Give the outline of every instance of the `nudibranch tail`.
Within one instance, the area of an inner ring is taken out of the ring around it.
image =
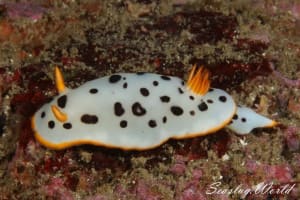
[[[242,106],[238,107],[236,113],[233,117],[230,123],[227,127],[237,133],[242,135],[250,133],[254,128],[268,128],[273,127],[278,125],[279,124],[275,121],[258,114],[251,109],[246,107],[240,107]]]
[[[52,104],[51,109],[55,117],[58,121],[63,122],[67,121],[67,115],[61,111],[60,111],[58,107],[54,105],[53,106]]]
[[[63,93],[66,89],[64,82],[64,80],[61,72],[57,66],[55,68],[55,77],[56,87],[59,93]]]
[[[209,71],[202,66],[196,71],[197,67],[198,66],[194,65],[190,73],[187,83],[189,89],[194,93],[198,95],[205,95],[209,89],[210,88],[210,84],[209,75],[210,75]]]

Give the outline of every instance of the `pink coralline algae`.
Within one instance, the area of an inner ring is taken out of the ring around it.
[[[297,172],[300,172],[300,154],[296,154],[294,158],[294,164],[296,167],[297,170],[298,168]]]
[[[257,171],[257,170],[259,166],[259,164],[254,160],[248,160],[246,163],[246,167],[248,171],[249,172],[253,173],[253,172]]]
[[[253,184],[260,184],[269,185],[270,189],[269,187],[268,191],[274,190],[272,191],[277,191],[277,190],[285,187],[285,185],[290,185],[288,186],[292,187],[290,192],[288,195],[290,200],[291,199],[299,199],[294,197],[298,196],[297,195],[298,191],[297,187],[293,187],[291,186],[296,185],[298,184],[297,180],[293,179],[294,174],[297,173],[295,170],[293,170],[291,165],[287,164],[282,164],[272,165],[268,164],[260,163],[254,160],[247,160],[245,165],[248,172],[249,172],[255,177],[260,177],[260,179]],[[283,195],[283,194],[276,193],[278,194],[273,193],[273,194],[269,193],[272,197],[277,198]],[[253,195],[254,194],[250,195],[250,200]],[[266,193],[265,194],[261,194],[262,196],[266,195]],[[247,182],[251,180],[247,180]],[[267,198],[266,196],[264,197]]]
[[[300,88],[300,79],[297,79],[293,80],[288,78],[283,75],[278,71],[275,70],[275,68],[274,64],[270,62],[270,67],[272,70],[274,75],[284,83],[289,86],[294,87]]]
[[[273,179],[277,180],[281,183],[288,183],[292,181],[293,172],[290,166],[285,164],[280,164],[282,165],[267,165],[264,167],[265,171],[267,174],[267,178],[271,180]]]
[[[284,12],[289,12],[295,19],[299,20],[300,18],[300,5],[299,3],[295,1],[296,2],[290,1],[280,0],[275,4],[270,2],[262,1],[253,1],[253,6],[264,10],[267,14],[274,15],[277,13]]]
[[[34,21],[40,19],[46,11],[46,8],[43,7],[37,4],[30,3],[26,2],[20,2],[18,3],[4,3],[5,8],[6,6],[8,16],[13,19],[19,18],[21,17],[28,18]]]
[[[44,187],[45,193],[48,194],[46,195],[55,199],[64,200],[72,200],[74,199],[70,191],[64,186],[64,182],[62,178],[53,178],[50,182],[49,184]]]
[[[136,195],[137,199],[142,199],[153,200],[157,200],[161,199],[159,195],[157,194],[156,194],[149,189],[149,185],[144,182],[145,181],[139,180],[135,188]]]
[[[284,1],[281,1],[279,4],[280,11],[288,11],[295,19],[299,20],[300,18],[300,3]]]
[[[288,164],[280,164],[276,165],[262,164],[257,162],[253,160],[248,160],[246,163],[247,172],[248,171],[252,173],[262,173],[265,177],[264,176],[264,181],[277,181],[280,183],[288,183],[293,181],[292,177],[294,172]]]
[[[289,86],[292,86],[300,88],[300,79],[294,79],[296,80],[289,79],[283,76],[280,72],[276,71],[273,72],[275,76],[283,81],[283,83],[284,83]]]
[[[17,84],[20,83],[21,79],[21,74],[20,70],[16,70],[10,74],[10,73],[6,72],[9,71],[4,68],[2,68],[0,72],[1,77],[1,81],[0,83],[1,87],[5,87],[3,88],[7,89],[7,87],[13,84]]]
[[[170,169],[171,172],[178,175],[182,175],[184,174],[186,169],[186,165],[183,163],[175,163]]]
[[[203,171],[201,169],[197,169],[197,168],[192,171],[192,176],[194,180],[199,180],[203,175]]]
[[[200,188],[199,183],[200,178],[203,176],[203,171],[200,169],[194,169],[192,172],[192,176],[190,180],[186,182],[184,187],[182,191],[177,191],[178,193],[177,198],[175,199],[180,200],[196,200],[194,199],[201,200],[205,200],[207,199],[207,195],[206,195],[204,190]]]
[[[191,184],[190,186],[186,187],[178,199],[179,200],[196,200],[194,199],[201,200],[205,200],[207,199],[204,193],[200,190],[198,188],[195,184]]]
[[[284,136],[285,140],[287,146],[290,151],[296,151],[298,150],[300,146],[300,142],[299,141],[300,139],[298,135],[297,136],[297,132],[300,132],[300,128],[295,126],[289,126],[291,127],[287,127],[284,132]]]
[[[86,200],[108,200],[108,198],[104,197],[106,196],[100,195],[98,193],[98,195],[87,197]]]
[[[175,158],[175,163],[170,169],[171,172],[177,175],[182,175],[184,174],[186,170],[186,166],[187,158],[184,158],[184,157],[180,155],[176,155]]]

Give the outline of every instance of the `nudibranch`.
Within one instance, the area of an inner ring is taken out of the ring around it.
[[[222,128],[227,127],[240,134],[245,134],[258,127],[275,127],[276,122],[258,114],[248,108],[237,106],[231,96],[222,89],[210,88],[209,73],[205,68],[193,66],[186,83],[181,78],[151,73],[119,73],[93,80],[86,83],[75,89],[70,89],[65,86],[63,77],[57,66],[55,70],[56,86],[60,94],[50,102],[42,106],[32,117],[32,126],[36,139],[44,146],[54,149],[62,149],[76,145],[87,144],[130,150],[144,150],[156,147],[171,138],[179,139],[195,137],[213,133]]]

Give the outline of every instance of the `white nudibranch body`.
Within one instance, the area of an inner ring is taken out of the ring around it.
[[[59,93],[51,102],[46,104],[39,109],[32,118],[32,126],[37,140],[46,147],[60,149],[82,144],[90,144],[125,149],[143,150],[153,148],[172,138],[178,139],[194,137],[212,133],[226,126],[240,134],[245,134],[257,127],[270,127],[275,126],[276,122],[260,115],[248,108],[236,106],[231,96],[223,90],[210,87],[208,70],[194,66],[186,84],[180,78],[150,73],[119,73],[90,81],[75,89],[67,89],[64,85],[62,75],[57,67],[55,71],[56,77],[56,83]]]

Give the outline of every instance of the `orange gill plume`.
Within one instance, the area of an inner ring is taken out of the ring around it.
[[[206,68],[202,66],[198,68],[196,65],[193,65],[192,69],[189,75],[189,77],[187,83],[188,89],[192,91],[194,93],[198,95],[205,95],[209,89],[210,87],[210,81],[209,79],[210,73]]]

